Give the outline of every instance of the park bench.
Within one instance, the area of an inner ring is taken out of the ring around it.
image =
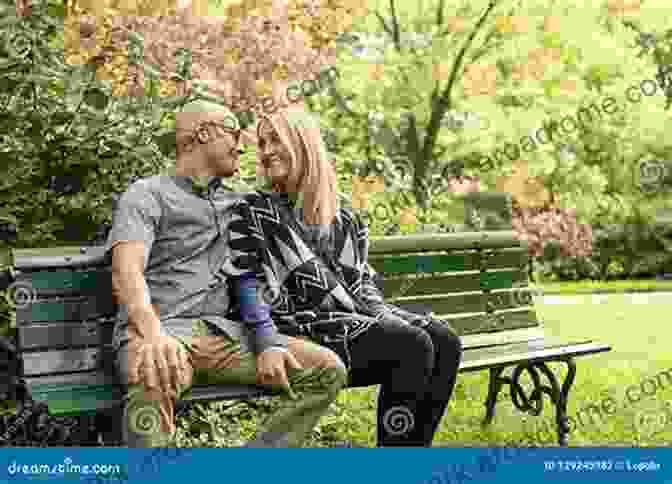
[[[514,406],[533,415],[540,415],[546,393],[555,407],[559,445],[567,445],[567,399],[576,374],[575,357],[610,351],[609,345],[591,341],[564,341],[547,335],[535,312],[533,291],[528,285],[528,249],[508,230],[487,230],[469,232],[385,237],[371,240],[370,262],[382,277],[382,286],[386,300],[412,311],[427,313],[448,321],[461,337],[464,349],[460,372],[489,371],[489,385],[485,402],[485,426],[492,421],[499,392],[508,384]],[[98,442],[119,442],[120,390],[112,363],[111,336],[117,309],[112,297],[110,261],[100,246],[13,250],[14,281],[34,293],[34,300],[17,309],[18,347],[20,354],[20,375],[34,401],[46,403],[52,416],[80,416],[96,429]],[[270,394],[261,388],[253,386],[203,386],[194,388],[184,400],[189,403],[229,399],[252,399]],[[567,364],[567,373],[562,385],[547,365],[550,361]],[[519,377],[528,372],[535,386],[527,395]],[[512,369],[510,376],[503,373],[506,369]]]

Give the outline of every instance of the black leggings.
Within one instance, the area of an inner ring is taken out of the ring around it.
[[[461,359],[462,349],[459,337],[445,325],[437,321],[431,321],[428,326],[421,328],[395,321],[383,320],[354,339],[348,346],[351,364],[349,385],[357,387],[380,384],[377,418],[377,436],[378,446],[430,446],[453,391]],[[326,344],[347,362],[343,344]]]

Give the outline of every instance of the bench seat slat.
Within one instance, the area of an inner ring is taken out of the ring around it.
[[[463,349],[472,349],[491,346],[495,346],[514,343],[524,342],[545,337],[544,328],[540,325],[537,326],[507,331],[503,331],[491,333],[466,335],[460,337]]]
[[[509,365],[523,362],[545,360],[558,357],[572,357],[609,351],[611,349],[608,345],[591,341],[575,342],[571,343],[567,342],[560,343],[556,340],[549,340],[545,338],[532,340],[525,343],[516,343],[493,347],[464,350],[460,371],[476,371],[500,365]]]
[[[76,414],[114,408],[119,405],[122,397],[122,388],[115,376],[98,371],[79,374],[45,376],[37,378],[25,378],[34,400],[48,403],[50,414],[58,416]],[[218,400],[226,400],[252,398],[263,396],[272,396],[276,393],[255,385],[199,385],[193,387],[189,393],[184,396],[183,400],[199,402]]]

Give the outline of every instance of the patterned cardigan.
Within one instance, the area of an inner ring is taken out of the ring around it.
[[[402,319],[407,323],[422,326],[428,323],[430,318],[411,313],[384,302],[381,292],[374,282],[375,272],[368,263],[368,229],[349,208],[340,207],[334,222],[325,234],[303,224],[300,208],[285,194],[269,192],[257,192],[247,196],[235,209],[228,229],[231,251],[228,267],[225,272],[234,277],[249,271],[256,273],[264,300],[271,305],[271,313],[274,320],[303,311],[314,311],[319,322],[340,320],[348,327],[344,338],[354,338],[382,319]]]

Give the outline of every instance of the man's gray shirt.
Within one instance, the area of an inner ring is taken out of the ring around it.
[[[244,323],[225,319],[230,307],[228,283],[232,274],[226,267],[231,267],[228,224],[231,219],[231,210],[243,195],[212,183],[208,194],[198,195],[190,177],[159,175],[135,181],[122,196],[114,216],[113,225],[106,244],[108,252],[120,241],[142,241],[145,246],[145,276],[151,303],[158,309],[163,333],[173,336],[191,336],[194,319],[202,319],[240,341],[243,350],[260,352],[271,346],[287,347],[287,337],[276,332],[271,337],[257,338]],[[128,314],[126,306],[122,303],[114,333],[114,344],[117,349],[128,339]]]

